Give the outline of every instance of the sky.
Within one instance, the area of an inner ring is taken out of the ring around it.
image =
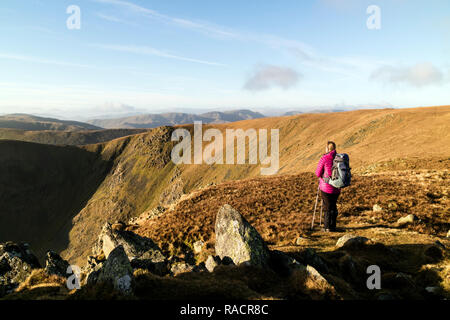
[[[348,0],[284,1],[252,0],[160,0],[1,0],[0,5],[0,114],[21,113],[56,116],[60,118],[85,119],[142,113],[219,111],[238,109],[248,109],[275,114],[293,110],[326,109],[344,107],[368,108],[432,106],[450,104],[450,0],[388,0],[382,1]]]

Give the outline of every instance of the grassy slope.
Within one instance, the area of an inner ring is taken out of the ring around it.
[[[102,128],[90,124],[81,122],[73,121],[68,121],[50,118],[46,118],[25,114],[12,114],[8,115],[0,116],[0,128],[5,128],[27,130],[50,130],[65,131],[88,130],[98,130]]]
[[[47,130],[33,131],[13,129],[0,129],[0,140],[15,140],[55,145],[84,145],[100,143],[110,141],[122,137],[141,133],[147,131],[144,129],[112,129],[102,130],[80,131],[63,131]]]

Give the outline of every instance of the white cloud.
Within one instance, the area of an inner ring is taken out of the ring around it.
[[[104,49],[123,52],[138,54],[147,55],[152,55],[172,59],[197,63],[209,65],[224,66],[223,64],[217,62],[213,62],[209,61],[196,59],[167,53],[151,47],[145,46],[131,46],[133,45],[127,46],[122,45],[100,44],[92,44],[92,46]]]
[[[244,89],[252,91],[260,91],[269,89],[275,87],[280,87],[286,90],[296,85],[303,76],[299,73],[293,69],[289,68],[270,65],[261,65],[256,67],[254,72],[249,78],[245,84]]]
[[[146,17],[161,21],[162,22],[176,25],[180,27],[196,30],[213,36],[228,37],[233,37],[236,35],[229,31],[224,28],[215,26],[205,22],[196,22],[189,20],[173,17],[160,13],[154,10],[149,9],[135,4],[131,2],[119,0],[93,0],[98,2],[122,7]]]
[[[401,83],[417,87],[422,87],[442,83],[444,79],[444,74],[439,69],[429,62],[423,62],[409,67],[389,66],[383,66],[377,69],[371,74],[370,79],[384,82],[385,83]]]

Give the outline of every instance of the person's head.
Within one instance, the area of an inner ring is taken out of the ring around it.
[[[336,150],[336,146],[335,142],[331,141],[328,141],[327,144],[326,149],[326,153]]]

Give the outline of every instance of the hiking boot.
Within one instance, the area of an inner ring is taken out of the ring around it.
[[[325,232],[327,233],[330,232],[330,229],[321,228],[323,229],[320,231]]]

